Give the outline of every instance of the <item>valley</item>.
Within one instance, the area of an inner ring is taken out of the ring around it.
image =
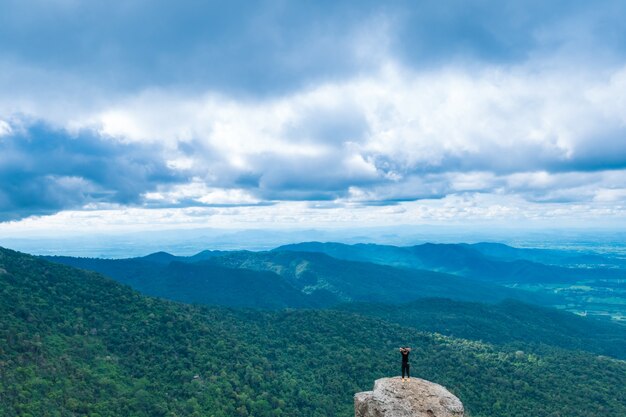
[[[626,316],[626,265],[620,252],[588,252],[548,249],[521,249],[501,244],[481,243],[471,245],[463,244],[426,244],[408,247],[383,246],[368,244],[347,245],[334,243],[311,242],[282,247],[275,249],[325,253],[342,259],[365,260],[385,265],[395,265],[410,268],[420,268],[449,273],[533,293],[538,297],[552,297],[551,306],[581,315],[591,316],[623,324]],[[536,299],[534,303],[543,303]]]
[[[407,302],[419,297],[441,297],[467,301],[497,302],[509,298],[540,305],[551,306],[571,312],[623,324],[626,316],[626,267],[622,258],[612,254],[548,249],[522,249],[500,244],[486,243],[472,244],[428,244],[406,247],[383,245],[308,242],[277,247],[270,251],[203,251],[188,257],[175,256],[165,252],[157,252],[144,257],[124,259],[109,259],[48,256],[49,260],[100,272],[148,294],[186,302],[256,307],[324,307],[347,301],[384,302]],[[258,299],[250,296],[257,293],[255,285],[264,288],[265,299]],[[213,299],[219,288],[221,300]],[[181,281],[188,281],[185,285],[177,285]],[[230,293],[231,301],[225,299]]]

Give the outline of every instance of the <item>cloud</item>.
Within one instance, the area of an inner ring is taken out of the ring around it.
[[[408,233],[419,233],[421,225],[437,225],[455,227],[468,227],[476,224],[483,231],[493,231],[502,228],[552,229],[564,226],[575,228],[585,227],[609,227],[613,230],[623,229],[626,225],[623,214],[626,204],[612,200],[589,203],[567,204],[552,202],[531,202],[514,195],[493,195],[481,193],[469,193],[461,195],[450,195],[440,199],[401,202],[392,206],[368,206],[295,202],[281,202],[271,206],[159,208],[121,207],[105,210],[66,210],[47,217],[31,217],[20,222],[0,223],[0,231],[3,237],[13,236],[17,237],[46,235],[58,237],[70,230],[75,233],[92,235],[96,233],[111,234],[117,232],[197,229],[208,228],[222,229],[289,228],[326,228],[337,230],[343,227],[384,226],[401,226]]]
[[[127,144],[105,138],[91,131],[83,130],[73,134],[39,123],[21,127],[3,136],[0,141],[0,221],[12,220],[35,215],[51,214],[61,210],[101,204],[133,205],[141,202],[140,196],[148,190],[155,188],[157,184],[181,181],[183,176],[167,167],[157,148],[136,144]]]
[[[324,207],[326,217],[345,209],[397,210],[404,216],[418,215],[407,207],[417,201],[433,210],[433,218],[445,218],[451,201],[472,200],[463,213],[517,213],[514,203],[532,210],[554,204],[606,207],[624,202],[626,155],[626,29],[621,23],[626,14],[624,2],[606,1],[599,5],[581,1],[448,3],[396,1],[386,3],[337,1],[305,4],[278,1],[174,4],[166,1],[84,2],[69,0],[22,2],[10,0],[0,21],[0,176],[0,221],[73,209],[99,210],[104,207],[211,212],[217,208],[250,215],[255,208],[271,219],[272,211],[294,206],[294,218]]]
[[[12,131],[11,127],[8,122],[4,121],[5,120],[0,120],[0,137],[5,136],[6,136],[12,133]]]
[[[4,176],[17,178],[20,165],[28,168],[20,184],[29,184],[38,199],[5,201],[5,207],[34,207],[24,213],[39,214],[92,203],[130,204],[157,207],[270,204],[280,201],[337,201],[343,204],[381,205],[472,192],[521,195],[529,201],[597,201],[591,186],[609,189],[626,188],[625,182],[602,172],[626,169],[625,114],[619,111],[626,90],[618,88],[626,70],[618,67],[600,79],[594,74],[559,71],[533,72],[528,67],[490,68],[468,72],[456,69],[423,73],[392,65],[373,76],[323,85],[282,97],[242,102],[216,93],[189,97],[165,90],[149,90],[79,119],[68,120],[65,133],[28,126],[28,135],[4,135],[5,161],[15,167]],[[609,111],[604,102],[616,103]],[[95,160],[84,164],[84,155]]]
[[[464,71],[457,68],[433,72],[419,72],[390,64],[378,73],[342,82],[325,84],[284,96],[245,101],[215,93],[186,96],[175,91],[151,89],[82,116],[68,119],[63,129],[28,125],[20,131],[21,118],[14,118],[2,139],[4,175],[13,191],[4,191],[5,219],[97,204],[112,204],[151,207],[178,207],[272,205],[282,201],[324,201],[342,205],[378,206],[471,193],[520,196],[531,202],[598,202],[618,199],[626,181],[609,173],[626,170],[626,118],[620,110],[626,98],[624,89],[614,87],[622,84],[626,67],[617,67],[600,77],[594,72],[556,70],[532,71],[534,66],[494,67]]]
[[[532,64],[516,67],[488,67],[467,72],[457,69],[423,73],[392,65],[377,74],[344,82],[326,84],[285,96],[253,101],[240,101],[214,94],[186,97],[155,90],[140,94],[87,118],[85,123],[105,135],[111,135],[135,143],[157,143],[169,149],[169,164],[193,175],[209,187],[244,190],[257,200],[321,200],[348,199],[358,194],[368,201],[394,201],[438,197],[466,191],[521,193],[531,199],[539,200],[553,188],[570,187],[569,173],[576,173],[577,184],[599,185],[594,172],[626,169],[626,112],[619,111],[626,98],[625,89],[618,88],[626,71],[626,67],[617,67],[600,77],[594,72],[569,71],[564,69],[535,72]],[[520,178],[537,178],[546,177],[547,188],[535,180],[520,188]],[[581,193],[580,199],[592,198]],[[607,109],[606,102],[615,104]]]
[[[361,1],[357,5],[352,1],[285,2],[281,0],[173,3],[163,0],[89,1],[33,1],[5,0],[0,21],[0,67],[3,74],[19,74],[20,88],[47,85],[46,91],[58,89],[66,95],[94,89],[105,95],[140,91],[156,86],[187,91],[208,90],[241,97],[281,95],[321,83],[340,81],[377,70],[381,62],[391,56],[402,65],[419,70],[439,68],[454,63],[461,65],[510,65],[527,61],[529,57],[551,57],[565,55],[584,63],[592,55],[595,61],[609,62],[621,59],[626,51],[626,30],[621,23],[626,13],[626,6],[619,0],[605,0],[600,4],[581,1],[485,1],[468,3],[460,0],[444,3],[402,0],[389,2]],[[15,79],[1,84],[11,89]]]
[[[69,1],[37,1],[28,3],[10,0],[3,3],[5,13],[0,20],[0,43],[4,64],[33,69],[45,68],[48,76],[68,75],[105,86],[109,90],[137,90],[156,85],[206,89],[244,95],[267,94],[297,88],[309,83],[346,76],[363,69],[370,58],[359,48],[355,49],[354,37],[363,37],[362,22],[370,22],[375,33],[376,6],[365,2],[357,8],[349,2],[323,1],[305,4],[276,1],[183,2],[175,4],[165,0],[95,1],[89,3]]]

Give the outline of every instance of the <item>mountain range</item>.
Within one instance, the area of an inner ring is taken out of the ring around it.
[[[520,252],[516,249],[499,245],[423,245],[417,250],[388,246],[305,243],[262,252],[240,251],[204,251],[189,257],[178,257],[165,252],[158,252],[141,258],[113,259],[49,257],[52,261],[102,273],[130,286],[145,294],[182,302],[215,306],[258,308],[274,310],[286,308],[331,308],[342,311],[350,311],[366,316],[383,318],[387,321],[445,335],[502,344],[528,343],[547,344],[568,349],[583,350],[626,359],[623,347],[626,336],[626,328],[556,310],[548,305],[560,302],[559,297],[508,288],[499,284],[452,274],[382,264],[383,260],[397,265],[402,254],[420,252],[434,253],[431,263],[447,261],[448,265],[478,264],[477,259],[487,268],[490,262],[498,262],[502,265],[518,265],[492,260],[490,255],[482,255],[474,246],[508,254]],[[321,252],[321,248],[336,256],[373,260],[379,263],[340,259]],[[535,262],[535,270],[544,266]],[[465,254],[454,258],[453,253]],[[294,249],[311,250],[299,252]]]
[[[447,300],[417,300],[409,304],[342,304],[330,309],[297,309],[269,310],[195,306],[146,296],[102,275],[0,248],[0,414],[9,417],[26,416],[85,415],[103,417],[129,415],[144,417],[181,415],[190,416],[352,416],[352,394],[369,388],[374,379],[399,373],[398,345],[412,345],[412,374],[445,385],[465,403],[468,414],[476,417],[547,416],[551,415],[620,417],[626,414],[626,399],[622,393],[626,382],[626,362],[608,356],[615,342],[624,341],[620,326],[508,301],[503,304],[487,305]],[[453,332],[465,331],[465,335],[447,336],[424,328],[437,325],[432,318],[437,317]],[[493,340],[479,340],[470,328],[480,319]],[[529,342],[522,341],[532,336],[533,328],[518,329],[525,318],[546,331]],[[461,319],[452,317],[465,309],[474,319],[464,331]],[[583,351],[593,333],[599,335],[598,344]],[[185,263],[176,261],[168,263],[178,268]],[[570,327],[584,326],[578,333]],[[512,321],[509,329],[501,320]],[[548,337],[561,329],[561,334],[552,338]]]
[[[48,260],[102,273],[147,294],[179,301],[212,305],[259,307],[326,307],[343,302],[381,302],[398,303],[426,297],[442,297],[468,301],[497,302],[508,298],[545,305],[558,304],[560,300],[557,296],[512,289],[484,279],[470,278],[449,273],[354,260],[340,259],[321,252],[298,252],[286,248],[262,252],[238,251],[229,252],[205,251],[190,257],[179,257],[163,252],[152,254],[141,258],[113,259],[59,257],[47,257]]]
[[[408,247],[368,244],[347,245],[338,243],[307,242],[277,247],[275,251],[286,251],[324,253],[335,258],[356,261],[363,261],[387,265],[444,272],[501,284],[538,283],[569,283],[601,277],[626,279],[626,271],[616,267],[624,265],[624,260],[587,254],[568,255],[562,251],[555,251],[536,249],[520,249],[501,244],[481,243],[472,245],[464,244],[436,244],[430,243]],[[571,267],[585,260],[591,263],[582,267]],[[539,260],[556,264],[538,262]]]

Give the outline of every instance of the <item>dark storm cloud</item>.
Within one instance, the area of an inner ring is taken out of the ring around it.
[[[626,169],[626,126],[606,126],[591,139],[579,143],[571,157],[559,162],[555,164],[554,169],[562,171],[590,171]]]
[[[155,188],[157,184],[166,184],[181,180],[181,176],[168,169],[158,149],[151,145],[126,144],[104,138],[90,131],[83,131],[73,134],[39,123],[0,137],[0,221],[24,218],[33,215],[51,214],[64,209],[79,208],[90,203],[106,203],[128,205],[139,203],[141,194]]]
[[[626,3],[617,1],[491,1],[469,2],[458,0],[450,2],[418,1],[362,2],[344,1],[290,2],[280,1],[158,1],[138,0],[116,1],[27,1],[9,0],[4,2],[0,20],[0,50],[4,61],[26,68],[38,68],[120,90],[138,90],[153,85],[211,89],[250,95],[282,92],[324,81],[366,73],[380,64],[375,52],[388,47],[392,55],[409,67],[420,68],[468,59],[483,62],[521,62],[536,53],[550,54],[565,47],[583,50],[588,53],[607,48],[623,57],[626,47],[626,26],[621,23],[626,13]],[[367,38],[386,25],[382,39]],[[360,43],[364,43],[374,52],[359,54]]]
[[[166,86],[201,87],[240,93],[245,95],[280,91],[312,81],[340,76],[361,70],[361,62],[352,62],[351,30],[373,8],[333,2],[231,1],[225,2],[185,1],[181,2],[130,0],[126,1],[59,2],[39,2],[34,8],[32,2],[10,1],[3,5],[4,10],[0,18],[0,48],[5,58],[23,65],[68,73],[119,89],[134,90],[153,85]]]

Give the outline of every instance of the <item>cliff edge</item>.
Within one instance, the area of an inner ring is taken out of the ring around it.
[[[398,377],[384,378],[376,380],[373,391],[362,392],[355,394],[354,400],[355,410],[355,417],[464,417],[464,407],[459,399],[442,386],[419,378],[412,378],[404,382]]]

